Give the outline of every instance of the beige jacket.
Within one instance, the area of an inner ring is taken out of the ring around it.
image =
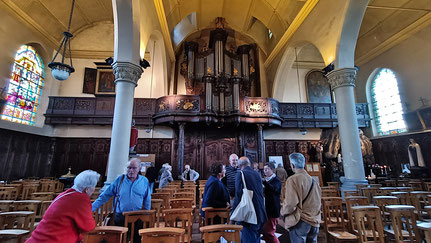
[[[300,219],[315,227],[319,227],[319,222],[321,218],[320,212],[321,208],[321,190],[317,180],[315,180],[312,190],[306,201],[302,204],[303,199],[305,198],[312,184],[312,177],[303,169],[296,169],[295,175],[289,177],[286,182],[285,189],[282,193],[284,193],[284,200],[282,203],[280,214],[283,216],[287,216],[285,219],[285,226],[290,227],[295,226]]]

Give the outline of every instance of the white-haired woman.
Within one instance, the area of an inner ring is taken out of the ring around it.
[[[46,211],[38,226],[33,232],[31,236],[26,242],[31,243],[38,242],[51,243],[49,242],[75,243],[81,240],[81,233],[91,231],[95,226],[95,222],[92,215],[90,198],[101,175],[96,172],[91,170],[86,170],[77,175],[74,181],[74,186],[56,197]]]
[[[173,181],[172,172],[171,174],[172,168],[171,166],[167,164],[168,165],[164,165],[165,169],[162,174],[160,178],[159,184],[159,188],[162,188],[169,184],[169,182],[171,182]]]

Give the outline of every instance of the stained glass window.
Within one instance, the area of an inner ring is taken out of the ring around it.
[[[7,102],[2,112],[1,119],[28,125],[34,125],[40,97],[44,81],[44,65],[42,60],[33,47],[25,45],[22,45],[16,53],[8,88],[7,97]]]
[[[383,67],[375,77],[371,86],[371,95],[378,135],[398,134],[396,133],[406,132],[406,126],[403,117],[403,110],[399,92],[397,79],[395,73],[389,69]]]

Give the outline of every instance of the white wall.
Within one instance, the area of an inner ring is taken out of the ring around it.
[[[0,8],[1,23],[0,28],[0,44],[1,48],[0,55],[0,87],[7,87],[9,82],[10,76],[15,54],[21,45],[29,44],[36,48],[45,65],[45,83],[42,92],[35,124],[34,126],[29,126],[0,120],[0,128],[19,131],[41,135],[51,136],[52,132],[52,127],[44,124],[44,118],[43,114],[46,110],[48,103],[48,96],[54,95],[58,95],[58,88],[59,84],[57,80],[53,79],[51,75],[50,70],[46,65],[50,62],[53,54],[53,48],[36,32],[24,25],[2,8]]]
[[[366,84],[369,77],[376,68],[390,68],[396,73],[399,80],[399,91],[403,93],[402,102],[407,102],[409,110],[414,110],[418,108],[422,105],[418,97],[422,97],[428,100],[428,105],[431,105],[431,70],[430,65],[431,61],[431,25],[430,25],[399,44],[365,64],[359,67],[360,69],[357,75],[356,88],[356,92],[357,102],[367,102],[366,95]]]
[[[320,128],[307,128],[307,134],[303,135],[300,133],[298,128],[289,128],[285,129],[279,128],[267,128],[263,130],[263,135],[265,140],[320,140],[320,136],[322,131]]]

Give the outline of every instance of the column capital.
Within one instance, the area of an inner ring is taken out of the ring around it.
[[[135,84],[133,85],[137,86],[137,83],[141,76],[143,72],[142,68],[139,66],[133,63],[129,62],[116,62],[112,64],[113,72],[115,76],[115,84],[119,81],[129,82]]]
[[[330,84],[331,88],[331,90],[334,90],[340,87],[347,86],[351,86],[355,87],[355,82],[357,70],[356,68],[345,68],[341,69],[333,70],[326,75]]]

